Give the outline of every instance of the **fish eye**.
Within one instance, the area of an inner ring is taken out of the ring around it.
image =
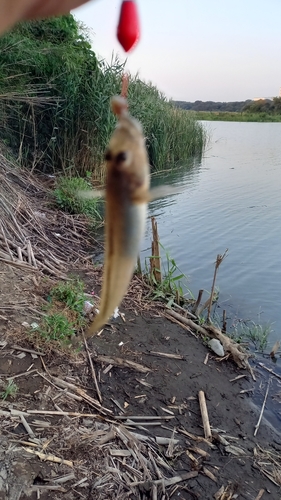
[[[119,163],[123,162],[127,160],[127,153],[123,151],[123,152],[118,153],[116,156],[116,162]]]
[[[106,161],[108,161],[112,160],[112,155],[110,151],[108,149],[105,153],[104,157]]]

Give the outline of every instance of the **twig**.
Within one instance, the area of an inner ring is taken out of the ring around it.
[[[204,304],[200,306],[202,307],[198,307],[197,312],[197,317],[200,317],[202,313],[209,305],[211,301],[211,296],[209,296],[207,300],[203,303]]]
[[[35,438],[35,434],[33,432],[31,428],[27,422],[24,416],[22,415],[20,415],[21,422],[24,427],[30,438]]]
[[[131,487],[143,485],[152,486],[153,484],[157,485],[161,485],[163,481],[165,486],[170,486],[179,482],[187,480],[198,476],[198,472],[196,471],[191,471],[186,473],[185,473],[181,476],[175,476],[171,478],[167,479],[161,479],[153,481],[145,481],[130,483],[129,486]]]
[[[175,307],[181,311],[185,315],[183,316],[188,316],[195,320],[198,318],[193,314],[193,313],[186,309],[182,307],[178,304],[174,302],[172,302],[170,306],[166,305],[166,308],[169,310],[171,310],[171,305],[172,306]]]
[[[0,222],[1,226],[1,229],[5,243],[7,249],[12,261],[14,260],[13,255],[8,244],[7,238],[6,238],[2,222]]]
[[[198,317],[198,308],[200,304],[201,300],[204,290],[202,289],[200,289],[198,293],[198,296],[193,308],[192,311],[195,316]]]
[[[203,424],[204,429],[205,439],[211,439],[212,435],[209,420],[207,408],[205,396],[204,392],[202,390],[200,391],[199,392],[199,400],[200,408]]]
[[[27,410],[29,411],[24,414],[28,413],[29,415],[34,414],[43,415],[66,416],[82,418],[91,418],[95,419],[100,415],[96,414],[75,412],[59,411],[43,410]]]
[[[10,377],[7,377],[7,380],[12,380],[16,378],[21,377],[27,376],[35,372],[37,372],[37,369],[33,369],[33,370],[28,371],[14,375]]]
[[[274,376],[281,380],[281,376],[276,373],[271,369],[267,368],[265,365],[260,362],[257,364],[270,373]]]
[[[39,270],[36,268],[34,268],[27,263],[25,263],[22,261],[13,261],[8,259],[2,258],[0,258],[0,262],[1,261],[7,264],[17,267],[22,268],[20,269],[29,270],[27,271],[33,270],[34,272]]]
[[[164,415],[162,416],[152,416],[148,415],[138,416],[131,416],[130,414],[130,420],[136,420],[134,421],[143,420],[147,420],[151,421],[156,420],[169,420],[175,418],[175,416]],[[128,419],[128,416],[115,415],[117,416],[113,417],[117,420],[124,420]]]
[[[112,413],[112,411],[104,407],[102,407],[100,403],[96,400],[90,396],[82,389],[76,386],[57,377],[53,376],[50,375],[53,382],[58,386],[64,389],[69,389],[80,396],[85,401],[91,406],[98,410],[100,413],[105,414]]]
[[[205,467],[203,467],[203,473],[213,481],[216,483],[217,481],[217,479],[211,471]]]
[[[186,318],[172,310],[169,310],[169,313],[167,313],[175,318],[179,321],[190,327],[192,329],[206,336],[208,336],[208,331],[204,328],[199,325],[198,326],[195,322],[188,318]]]
[[[96,356],[95,359],[96,360],[104,363],[111,364],[115,366],[131,368],[143,373],[148,373],[152,371],[152,370],[144,366],[139,364],[132,361],[126,360],[122,358],[116,357],[100,356]]]
[[[262,497],[265,491],[264,489],[261,489],[258,494],[254,500],[260,500]]]
[[[217,272],[219,268],[220,265],[224,259],[228,251],[228,249],[226,249],[223,255],[218,254],[216,260],[214,273],[213,280],[210,297],[210,301],[208,307],[207,321],[209,322],[210,320],[211,307],[212,307],[214,293],[216,278]]]
[[[180,321],[172,316],[168,313],[164,313],[164,315],[168,320],[177,324],[183,328],[187,331],[193,336],[197,338],[196,334],[186,325],[181,321]]]
[[[245,374],[241,374],[243,375],[239,375],[234,378],[229,380],[229,382],[233,382],[239,380],[239,379],[247,377],[247,375]]]
[[[263,403],[260,414],[258,421],[255,427],[254,435],[255,437],[257,433],[261,422],[265,406],[269,390],[269,388],[272,378],[270,377],[268,381],[267,387]]]
[[[30,240],[28,240],[27,244],[27,248],[29,255],[30,253],[31,260],[31,264],[35,267],[37,268],[37,264],[35,259],[33,251]]]
[[[222,332],[225,333],[226,333],[227,329],[227,320],[226,311],[224,308],[223,313],[223,319]]]
[[[12,345],[11,348],[12,349],[14,349],[18,351],[23,351],[28,353],[33,354],[40,356],[45,356],[45,353],[44,353],[30,349],[21,347],[16,345]]]
[[[152,355],[166,358],[182,360],[184,359],[184,356],[182,355],[166,353],[151,351],[150,350],[149,354]]]
[[[71,461],[62,459],[53,455],[49,455],[24,447],[25,451],[27,451],[27,452],[38,456],[41,460],[50,461],[56,463],[60,463],[66,465],[70,466],[68,467],[73,467],[73,462]]]
[[[86,339],[83,332],[83,339],[85,347],[85,348],[88,358],[91,370],[92,377],[94,382],[98,398],[100,403],[102,404],[102,398],[101,394],[97,380],[95,371],[92,360],[91,356]]]
[[[151,217],[152,231],[152,256],[150,259],[150,271],[151,275],[155,278],[156,282],[161,283],[162,279],[161,268],[161,261],[159,243],[159,238],[157,228],[157,223],[154,217]]]
[[[182,434],[197,442],[203,442],[207,444],[210,448],[214,449],[217,447],[207,439],[204,438],[200,436],[197,436],[181,428],[177,428],[177,431]]]

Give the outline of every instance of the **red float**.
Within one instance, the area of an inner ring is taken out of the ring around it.
[[[140,34],[140,26],[138,12],[136,3],[132,0],[123,0],[121,7],[120,15],[119,20],[117,31],[117,37],[124,50],[127,52],[133,48],[139,40]]]

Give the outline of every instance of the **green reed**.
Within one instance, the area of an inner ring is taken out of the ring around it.
[[[20,164],[34,170],[48,173],[61,172],[66,176],[85,176],[87,171],[91,171],[95,180],[101,181],[104,174],[103,161],[104,151],[116,122],[110,108],[110,97],[120,93],[122,77],[125,67],[117,58],[109,65],[97,58],[91,46],[87,29],[76,21],[72,15],[52,19],[22,23],[0,39],[0,114],[2,126],[0,130],[0,139],[13,150]],[[153,169],[163,169],[182,162],[194,155],[202,154],[206,139],[204,129],[195,119],[184,111],[175,108],[155,86],[143,82],[137,77],[130,77],[128,98],[131,112],[141,120],[145,132],[150,160]]]

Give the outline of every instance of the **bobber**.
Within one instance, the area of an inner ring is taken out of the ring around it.
[[[121,7],[119,20],[117,30],[117,38],[119,42],[125,51],[126,52],[130,51],[137,43],[139,39],[140,35],[140,27],[138,11],[135,1],[131,0],[123,0]]]

